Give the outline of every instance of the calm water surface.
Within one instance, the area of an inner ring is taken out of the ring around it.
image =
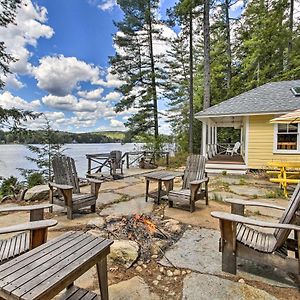
[[[65,144],[63,148],[66,149],[64,153],[74,158],[76,163],[77,172],[79,173],[79,176],[84,176],[87,170],[87,160],[85,156],[87,154],[106,153],[115,150],[121,150],[122,152],[133,151],[135,150],[138,151],[142,149],[142,144],[137,144],[129,143],[123,145],[119,143],[108,143],[104,144]],[[9,145],[0,145],[0,176],[7,177],[12,175],[20,178],[20,172],[16,169],[19,168],[32,169],[36,168],[35,164],[27,160],[26,161],[26,156],[34,157],[34,155],[27,149],[25,145],[7,144]]]

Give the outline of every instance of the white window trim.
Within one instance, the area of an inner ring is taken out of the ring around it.
[[[274,124],[274,131],[273,148],[273,153],[276,154],[300,154],[300,126],[298,123],[298,131],[297,136],[298,134],[297,141],[297,150],[282,149],[280,150],[277,149],[278,129],[278,124]]]

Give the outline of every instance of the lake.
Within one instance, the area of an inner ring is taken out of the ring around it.
[[[142,150],[142,144],[137,144],[129,143],[125,144],[115,143],[107,143],[105,144],[66,144],[62,147],[67,150],[64,151],[65,154],[74,158],[76,162],[76,166],[79,176],[84,177],[87,170],[87,160],[85,156],[86,154],[107,153],[114,150],[121,150],[122,152],[133,151],[138,151]],[[9,144],[4,145],[0,145],[0,176],[7,177],[12,175],[19,178],[21,177],[20,172],[16,169],[19,168],[32,169],[36,168],[35,164],[27,160],[26,157],[27,156],[33,157],[34,155],[27,149],[25,145]]]

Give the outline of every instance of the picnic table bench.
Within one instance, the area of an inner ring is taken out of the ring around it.
[[[274,167],[280,169],[278,170],[271,170],[267,171],[267,174],[272,174],[277,175],[277,178],[270,178],[271,183],[272,182],[279,183],[281,188],[282,188],[284,193],[285,197],[288,197],[288,192],[287,190],[288,184],[298,184],[300,181],[300,171],[295,170],[300,168],[300,163],[298,162],[286,162],[274,161],[267,164],[271,167]]]
[[[25,299],[29,300],[42,299],[44,300],[51,299],[65,288],[67,289],[60,299],[100,299],[108,300],[107,261],[107,256],[110,251],[110,245],[114,242],[107,239],[95,237],[87,233],[70,231],[4,264],[0,266],[0,298],[9,299]],[[79,277],[87,271],[96,264],[101,297],[99,298],[96,294],[74,286],[73,282]]]

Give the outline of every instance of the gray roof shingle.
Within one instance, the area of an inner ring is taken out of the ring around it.
[[[290,89],[294,87],[300,87],[300,80],[296,80],[292,81],[285,81],[268,83],[222,102],[197,113],[196,117],[222,116],[229,115],[239,115],[256,114],[277,112],[279,113],[292,111],[300,108],[300,96],[296,97]]]

